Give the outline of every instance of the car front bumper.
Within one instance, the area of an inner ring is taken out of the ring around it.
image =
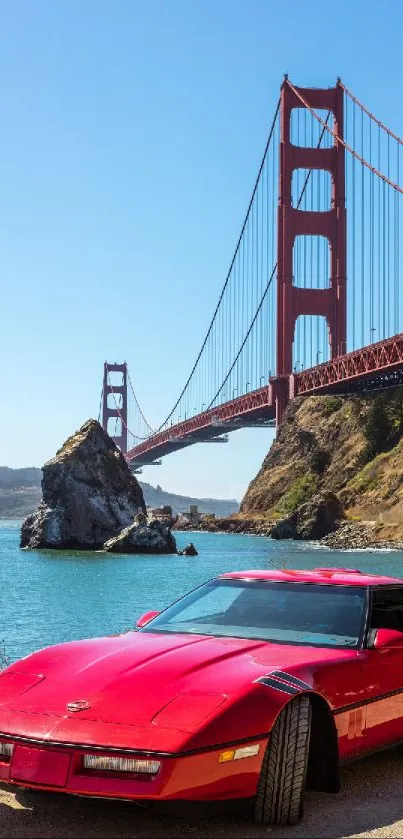
[[[238,760],[220,761],[220,756],[227,746],[173,755],[130,751],[130,756],[138,758],[152,758],[160,761],[160,770],[154,775],[149,776],[132,773],[85,769],[83,765],[83,754],[92,754],[117,757],[128,757],[128,750],[111,750],[82,745],[54,744],[7,736],[7,742],[13,744],[13,752],[9,758],[0,757],[0,781],[22,787],[69,793],[78,795],[135,800],[222,800],[255,796],[258,779],[267,739],[249,741],[260,745],[258,754]]]

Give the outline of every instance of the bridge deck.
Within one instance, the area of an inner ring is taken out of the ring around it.
[[[222,440],[221,434],[249,426],[256,427],[263,425],[273,425],[275,417],[275,406],[271,404],[272,392],[271,387],[267,385],[261,389],[251,392],[215,408],[207,410],[165,430],[153,435],[145,441],[127,452],[126,458],[130,464],[137,466],[149,464],[157,458],[198,442],[209,442]]]
[[[274,425],[276,413],[276,379],[272,379],[268,385],[211,409],[207,410],[152,436],[126,453],[126,459],[133,466],[149,465],[156,459],[195,443],[204,442],[225,442],[224,434],[245,427],[269,427]],[[290,377],[290,392],[295,396],[305,396],[357,392],[366,387],[384,387],[403,381],[403,333],[321,364]]]

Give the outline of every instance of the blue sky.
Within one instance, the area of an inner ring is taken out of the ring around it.
[[[128,362],[136,392],[151,425],[158,426],[175,401],[200,346],[228,268],[267,135],[284,71],[299,85],[332,86],[338,75],[379,118],[403,136],[403,107],[400,96],[402,11],[400,0],[390,0],[385,6],[373,0],[327,4],[314,0],[279,2],[268,0],[68,0],[1,0],[0,53],[1,103],[0,160],[0,223],[2,406],[0,417],[0,463],[12,466],[41,465],[73,430],[90,416],[98,416],[103,360]],[[272,437],[269,432],[245,430],[232,435],[228,446],[198,446],[166,458],[161,467],[144,469],[143,478],[176,492],[241,497],[267,451]]]

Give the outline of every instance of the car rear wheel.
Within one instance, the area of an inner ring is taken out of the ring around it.
[[[296,824],[302,816],[303,808],[302,803],[305,786],[308,760],[311,722],[311,704],[308,696],[301,696],[289,703],[279,715],[271,731],[261,768],[255,802],[254,817],[256,822],[266,824]]]

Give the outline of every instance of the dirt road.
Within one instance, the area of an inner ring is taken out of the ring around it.
[[[0,837],[46,839],[136,839],[173,839],[177,837],[191,837],[195,839],[213,837],[239,837],[245,839],[270,835],[270,839],[285,839],[289,837],[317,837],[333,839],[345,837],[403,837],[403,747],[390,751],[345,768],[342,773],[342,792],[338,795],[309,793],[306,797],[305,813],[302,822],[295,828],[268,828],[254,825],[242,814],[235,817],[229,813],[215,813],[191,806],[177,814],[170,812],[146,811],[125,802],[110,802],[57,795],[47,795],[19,790],[11,793],[4,785],[0,785]]]

